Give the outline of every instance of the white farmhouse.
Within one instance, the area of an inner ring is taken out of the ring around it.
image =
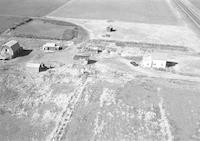
[[[43,45],[42,48],[44,51],[45,52],[53,52],[59,50],[61,50],[63,48],[61,47],[55,43],[47,43]]]
[[[152,57],[150,55],[146,56],[148,55],[144,56],[143,55],[142,66],[142,67],[149,68],[153,67],[152,66]]]
[[[147,68],[151,68],[164,69],[167,67],[167,55],[162,53],[155,53],[148,55],[144,55],[143,57],[142,66]]]

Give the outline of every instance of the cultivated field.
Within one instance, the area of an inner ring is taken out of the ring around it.
[[[53,10],[64,4],[64,3],[68,1],[68,0],[33,0],[0,0],[0,15],[8,15],[25,16],[43,16],[47,14]]]
[[[171,10],[168,4],[165,0],[122,0],[124,1],[118,0],[87,0],[81,1],[83,0],[72,0],[70,1],[60,8],[51,13],[49,16],[58,17],[70,18],[91,19],[99,19],[114,20],[118,20],[132,22],[154,23],[155,24],[177,24],[177,19]]]
[[[198,0],[187,0],[189,1],[195,6],[199,9],[200,9],[200,1]]]
[[[23,18],[31,16],[36,17],[44,16],[45,15],[59,7],[63,4],[69,0],[55,0],[57,1],[51,0],[11,0],[0,0],[0,33],[1,33],[7,29],[11,28],[12,27],[21,22],[23,22]]]
[[[0,34],[6,30],[10,28],[14,27],[24,21],[25,18],[19,17],[10,17],[0,16]]]

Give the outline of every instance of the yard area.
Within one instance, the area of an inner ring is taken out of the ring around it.
[[[157,24],[168,24],[172,25],[177,24],[178,21],[176,17],[173,13],[168,4],[165,0],[122,0],[124,1],[118,0],[83,0],[71,0],[62,7],[49,14],[49,16],[57,17],[70,18],[91,19],[93,19],[116,20],[132,22],[139,22]]]
[[[177,141],[186,141],[199,138],[199,112],[199,99],[199,83],[190,81],[178,80],[174,77],[171,79],[150,77],[148,74],[134,70],[127,64],[120,61],[118,56],[100,53],[96,58],[97,62],[94,64],[84,66],[78,65],[72,65],[73,61],[73,57],[77,50],[73,47],[57,53],[46,54],[39,51],[35,51],[21,62],[20,57],[6,63],[2,62],[0,72],[0,126],[0,136],[2,140],[21,141],[33,140],[44,141],[49,141],[55,133],[55,136],[62,133],[62,141],[68,140],[72,141],[87,140],[109,140],[113,141],[117,140],[160,141],[166,141],[166,139]],[[34,62],[57,61],[66,65],[44,72],[38,73],[31,73],[30,69],[25,68],[24,63],[33,61]],[[29,39],[22,44],[33,44],[33,42],[28,42]],[[107,44],[102,44],[103,47],[109,48]],[[163,73],[155,71],[156,75]],[[34,43],[33,48],[38,45]],[[88,45],[83,44],[84,48]]]

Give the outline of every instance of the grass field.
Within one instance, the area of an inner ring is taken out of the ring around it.
[[[147,23],[166,24],[176,24],[177,20],[167,3],[163,0],[122,0],[124,1],[118,0],[83,0],[71,0],[73,1],[69,1],[66,5],[51,13],[49,16],[59,17],[70,18],[91,19],[102,19],[115,20],[119,20],[133,22],[143,22]]]
[[[57,23],[48,21],[35,20],[27,24],[21,26],[12,31],[11,34],[18,37],[24,37],[35,38],[50,39],[54,39],[61,40],[59,39],[69,40],[73,39],[76,35],[76,30],[75,32],[76,25],[71,24],[69,23],[57,24],[58,22]]]
[[[18,17],[10,17],[0,16],[0,34],[6,30],[15,26],[24,21],[24,18]]]

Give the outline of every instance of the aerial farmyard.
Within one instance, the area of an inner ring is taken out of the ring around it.
[[[200,140],[200,1],[196,0],[55,0],[0,0],[0,141],[196,141]]]

